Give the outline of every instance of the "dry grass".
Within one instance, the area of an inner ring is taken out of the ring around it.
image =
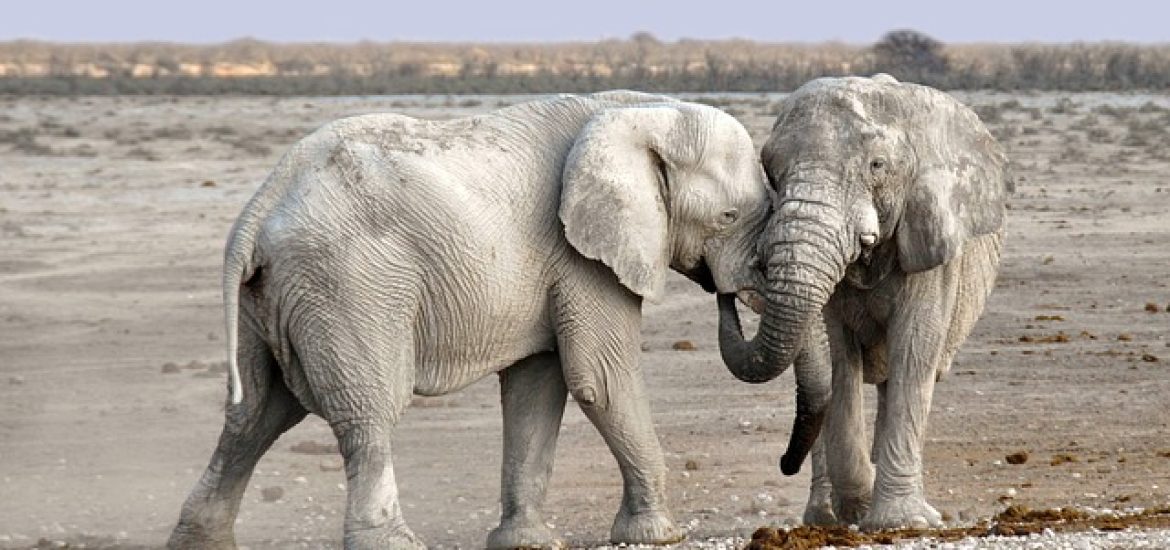
[[[168,43],[103,44],[63,44],[29,41],[0,42],[0,93],[93,94],[109,93],[194,94],[235,93],[271,94],[476,93],[583,91],[619,87],[664,91],[783,91],[818,76],[888,72],[902,78],[948,89],[1041,89],[1086,90],[1156,89],[1170,88],[1170,45],[1137,45],[1121,43],[1037,44],[932,44],[927,56],[892,55],[884,42],[876,45],[765,43],[741,40],[660,42],[643,33],[628,40],[547,44],[395,43],[321,44],[278,44],[244,39],[216,45],[191,45]]]

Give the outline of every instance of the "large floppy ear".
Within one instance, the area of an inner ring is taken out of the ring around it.
[[[568,242],[585,257],[601,261],[615,273],[622,284],[640,296],[655,301],[661,296],[670,260],[668,226],[666,164],[659,145],[668,142],[667,136],[682,115],[677,107],[659,105],[608,109],[594,116],[582,130],[568,154],[563,174],[559,214]]]
[[[961,253],[962,247],[969,239],[997,231],[1002,227],[1006,200],[1012,189],[1003,150],[972,111],[945,93],[915,85],[903,85],[913,87],[908,91],[912,98],[908,106],[916,115],[911,139],[918,158],[917,176],[906,191],[905,202],[896,235],[901,268],[907,272],[924,271],[946,263]]]

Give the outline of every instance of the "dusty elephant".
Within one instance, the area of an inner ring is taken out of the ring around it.
[[[687,275],[711,291],[732,292],[753,286],[755,245],[771,206],[765,178],[749,135],[737,121],[717,109],[634,92],[611,92],[534,102],[467,119],[434,122],[387,114],[352,117],[327,125],[294,145],[239,216],[226,245],[224,282],[231,385],[224,429],[207,469],[185,503],[168,545],[173,548],[234,547],[233,523],[254,465],[280,434],[312,412],[326,419],[338,439],[348,481],[345,548],[421,547],[403,520],[391,461],[390,432],[412,396],[453,392],[490,373],[500,373],[504,423],[501,523],[488,537],[488,547],[546,547],[558,544],[541,513],[566,397],[570,392],[611,448],[624,478],[623,499],[610,533],[616,543],[670,543],[685,536],[672,519],[664,495],[665,465],[652,424],[639,364],[641,300],[659,298],[668,266]]]
[[[813,453],[813,487],[804,520],[810,523],[859,523],[864,529],[941,525],[941,516],[925,499],[922,481],[922,453],[934,382],[944,373],[980,315],[998,272],[1006,198],[1012,190],[1002,149],[973,112],[943,92],[880,75],[873,78],[836,78],[811,81],[785,99],[762,155],[770,181],[777,194],[773,218],[762,237],[761,256],[766,264],[765,309],[760,331],[752,342],[742,340],[733,298],[721,295],[721,346],[728,366],[738,377],[758,382],[775,376],[820,333],[822,313],[831,349],[831,395],[825,409],[825,362],[816,360],[797,370],[799,421],[780,467],[788,474],[798,470],[824,421],[824,429]],[[867,448],[861,389],[863,380],[877,385],[879,402],[872,448]]]

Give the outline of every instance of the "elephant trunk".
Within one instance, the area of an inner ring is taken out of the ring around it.
[[[829,362],[821,312],[837,283],[843,278],[852,250],[843,240],[850,233],[833,227],[841,217],[840,210],[825,202],[811,200],[787,199],[777,212],[780,219],[767,233],[767,283],[763,293],[767,303],[757,335],[750,341],[744,341],[734,303],[730,295],[719,297],[721,355],[730,372],[741,380],[754,383],[767,382],[782,373],[797,359],[797,413],[788,450],[782,463],[783,473],[790,474],[797,472],[818,435],[829,393]]]
[[[813,329],[807,335],[804,350],[795,362],[795,376],[797,383],[797,398],[796,411],[788,447],[780,462],[781,471],[786,475],[793,475],[799,472],[802,464],[819,434],[831,389],[831,362],[825,331]]]
[[[802,338],[814,319],[819,319],[821,309],[827,302],[833,288],[844,275],[845,259],[833,230],[816,216],[810,209],[825,209],[824,204],[808,204],[799,210],[802,215],[794,219],[784,219],[768,231],[766,285],[762,292],[766,305],[757,335],[751,341],[745,341],[733,294],[719,295],[719,340],[722,359],[731,373],[743,382],[760,383],[770,381],[787,370],[800,350]],[[829,209],[834,216],[837,211]]]

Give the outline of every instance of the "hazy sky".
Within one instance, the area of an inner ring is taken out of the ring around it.
[[[827,0],[779,1],[705,0],[701,1],[577,0],[487,0],[460,2],[437,0],[382,1],[332,0],[303,1],[297,0],[12,0],[4,2],[0,23],[0,40],[27,38],[61,41],[143,41],[216,42],[247,36],[274,41],[558,41],[624,38],[643,29],[666,41],[681,38],[746,38],[758,40],[816,42],[830,40],[869,44],[890,28],[918,28],[944,42],[996,41],[1001,42],[1039,41],[1050,42],[1116,40],[1139,42],[1170,42],[1170,2],[1155,0],[1040,1],[1024,0],[877,0],[848,2]]]

